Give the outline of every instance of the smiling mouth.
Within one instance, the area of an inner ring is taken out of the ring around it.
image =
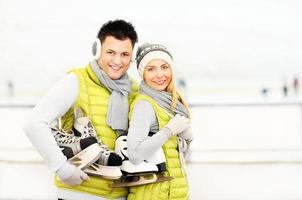
[[[115,66],[109,65],[109,67],[115,71],[117,71],[121,69],[123,67],[119,66]]]
[[[166,81],[167,80],[163,80],[159,81],[155,81],[153,82],[159,85],[163,85]]]

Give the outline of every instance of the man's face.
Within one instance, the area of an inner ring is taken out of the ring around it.
[[[101,55],[98,61],[99,66],[103,69],[110,78],[114,80],[118,79],[125,74],[128,69],[130,65],[132,55],[133,51],[131,40],[128,38],[124,40],[119,40],[115,38],[112,36],[107,36],[105,40],[103,41],[101,51]]]

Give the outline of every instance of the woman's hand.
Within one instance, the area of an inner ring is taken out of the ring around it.
[[[176,135],[183,132],[183,131],[187,130],[190,126],[190,120],[187,118],[178,114],[177,114],[163,127],[169,130],[170,136]]]
[[[193,139],[192,129],[190,128],[187,129],[178,135],[178,136],[182,138],[188,143],[190,143]]]

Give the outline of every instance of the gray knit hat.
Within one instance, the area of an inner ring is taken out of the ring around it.
[[[140,77],[143,78],[143,73],[146,66],[151,60],[156,59],[160,59],[164,60],[173,68],[174,65],[173,58],[171,54],[165,46],[158,44],[154,44],[144,43],[143,45],[139,46],[137,51],[136,56],[137,67]]]

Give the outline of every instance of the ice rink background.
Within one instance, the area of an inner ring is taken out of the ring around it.
[[[238,103],[234,105],[203,105],[196,107],[192,107],[194,140],[188,160],[187,168],[190,185],[191,199],[222,200],[239,200],[243,199],[260,200],[299,200],[302,196],[300,187],[302,183],[302,139],[301,134],[302,109],[301,104],[288,103],[262,104],[254,105]],[[21,129],[22,124],[31,110],[27,108],[0,108],[1,121],[7,121],[1,132],[0,149],[0,199],[56,199],[56,190],[52,182],[52,175],[37,153],[33,148]]]

